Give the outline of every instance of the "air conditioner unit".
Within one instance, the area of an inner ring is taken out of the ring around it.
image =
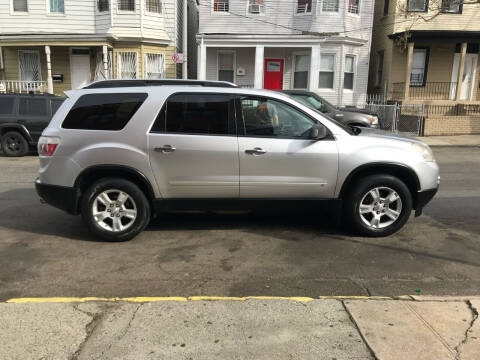
[[[262,9],[261,10],[262,6],[263,5],[257,4],[250,4],[249,7],[250,7],[250,11],[249,12],[253,14],[260,14]]]

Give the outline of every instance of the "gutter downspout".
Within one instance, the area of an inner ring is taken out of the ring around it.
[[[183,55],[184,59],[182,65],[182,75],[183,79],[188,79],[188,37],[188,4],[187,0],[183,0],[183,36],[182,34],[183,42]]]

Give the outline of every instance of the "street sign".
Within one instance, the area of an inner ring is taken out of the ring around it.
[[[182,53],[174,53],[172,56],[172,61],[175,63],[183,63],[184,61],[184,54]]]

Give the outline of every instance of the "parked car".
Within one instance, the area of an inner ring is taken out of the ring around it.
[[[42,132],[48,125],[52,117],[58,109],[64,100],[64,98],[50,95],[10,94],[2,94],[0,97],[0,145],[4,155],[12,157],[18,157],[26,155],[30,149],[34,149]]]
[[[385,236],[397,231],[407,222],[413,208],[417,217],[437,191],[439,183],[439,169],[430,148],[421,141],[368,128],[351,128],[336,122],[283,94],[270,91],[237,88],[225,83],[193,81],[164,82],[157,80],[142,86],[119,82],[117,87],[112,87],[112,81],[100,82],[84,89],[67,92],[68,98],[44,131],[38,145],[40,168],[36,186],[37,192],[44,201],[72,214],[81,214],[88,228],[96,235],[106,240],[119,241],[131,239],[146,227],[151,218],[170,210],[278,208],[286,203],[288,211],[294,206],[330,204],[331,212],[343,213],[347,221],[358,233],[369,236]]]
[[[303,104],[313,109],[347,125],[361,127],[382,128],[381,121],[377,114],[361,109],[354,107],[342,108],[336,107],[320,96],[316,93],[304,90],[281,90]]]

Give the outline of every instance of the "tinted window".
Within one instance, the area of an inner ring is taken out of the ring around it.
[[[19,115],[38,116],[47,116],[47,104],[46,99],[35,99],[21,98],[19,105]]]
[[[241,108],[245,125],[245,132],[247,136],[258,136],[288,138],[309,138],[311,129],[316,122],[298,110],[287,104],[267,98],[251,97],[243,97],[241,100]]]
[[[6,97],[0,96],[0,114],[12,114],[13,112],[14,98],[10,97]]]
[[[51,103],[52,113],[52,117],[55,114],[63,102],[63,100],[52,100]]]
[[[183,133],[192,134],[205,134],[220,135],[233,134],[234,130],[232,124],[229,120],[229,114],[231,110],[231,98],[225,95],[207,94],[178,94],[171,97],[167,100],[166,104],[160,113],[152,129],[153,132]]]
[[[144,93],[115,93],[113,94],[94,94],[84,95],[79,98],[68,114],[62,126],[63,128],[70,129],[101,130],[122,130],[148,96]]]

